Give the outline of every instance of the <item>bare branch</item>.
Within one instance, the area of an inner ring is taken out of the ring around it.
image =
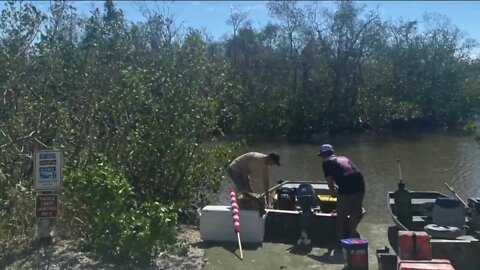
[[[238,30],[242,24],[242,23],[246,22],[246,21],[248,17],[248,13],[242,10],[241,10],[240,6],[233,7],[233,5],[230,10],[230,16],[229,18],[226,22],[227,24],[232,26],[233,28],[233,32],[234,38],[236,35]]]

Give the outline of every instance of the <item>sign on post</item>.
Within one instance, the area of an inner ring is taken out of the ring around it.
[[[53,218],[57,217],[58,207],[58,195],[54,194],[39,194],[36,198],[36,217],[41,218]]]
[[[42,150],[35,152],[35,165],[34,167],[35,171],[34,178],[35,182],[34,186],[36,190],[40,191],[44,190],[53,191],[61,189],[62,179],[62,156],[60,151],[56,150]]]

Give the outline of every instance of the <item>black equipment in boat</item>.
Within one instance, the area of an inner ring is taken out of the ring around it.
[[[286,187],[282,187],[276,190],[277,197],[276,204],[276,209],[285,210],[294,210],[295,208],[295,190],[291,188]]]
[[[398,184],[398,189],[393,193],[393,197],[395,202],[395,212],[398,219],[405,220],[411,220],[412,218],[412,209],[411,196],[410,191],[409,191],[405,188],[405,184],[402,179]]]
[[[307,235],[307,231],[313,214],[312,210],[314,202],[316,195],[314,188],[311,184],[304,183],[299,185],[297,189],[296,194],[297,200],[302,212],[302,217],[301,215],[300,222],[301,236],[297,243],[298,244],[304,243],[308,245],[310,242]]]
[[[307,211],[311,211],[311,209],[314,203],[315,195],[316,197],[315,191],[312,185],[310,184],[300,184],[296,192],[297,199],[301,209],[305,212]]]

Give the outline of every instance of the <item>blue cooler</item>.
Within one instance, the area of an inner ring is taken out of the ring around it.
[[[346,269],[355,270],[368,270],[368,240],[361,238],[352,238],[348,239],[341,239],[344,254],[346,262]]]

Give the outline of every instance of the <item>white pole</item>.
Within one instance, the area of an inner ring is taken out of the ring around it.
[[[445,183],[445,185],[452,193],[467,209],[468,207],[467,203],[465,203],[465,201],[456,193],[454,189],[445,182],[444,185]]]
[[[237,231],[237,236],[240,252],[240,257],[243,261],[243,253],[241,243],[240,237],[240,233],[238,232]]]
[[[399,177],[400,179],[398,180],[403,180],[402,177],[402,173],[401,168],[400,161],[398,158],[397,160],[398,169],[399,173]]]

